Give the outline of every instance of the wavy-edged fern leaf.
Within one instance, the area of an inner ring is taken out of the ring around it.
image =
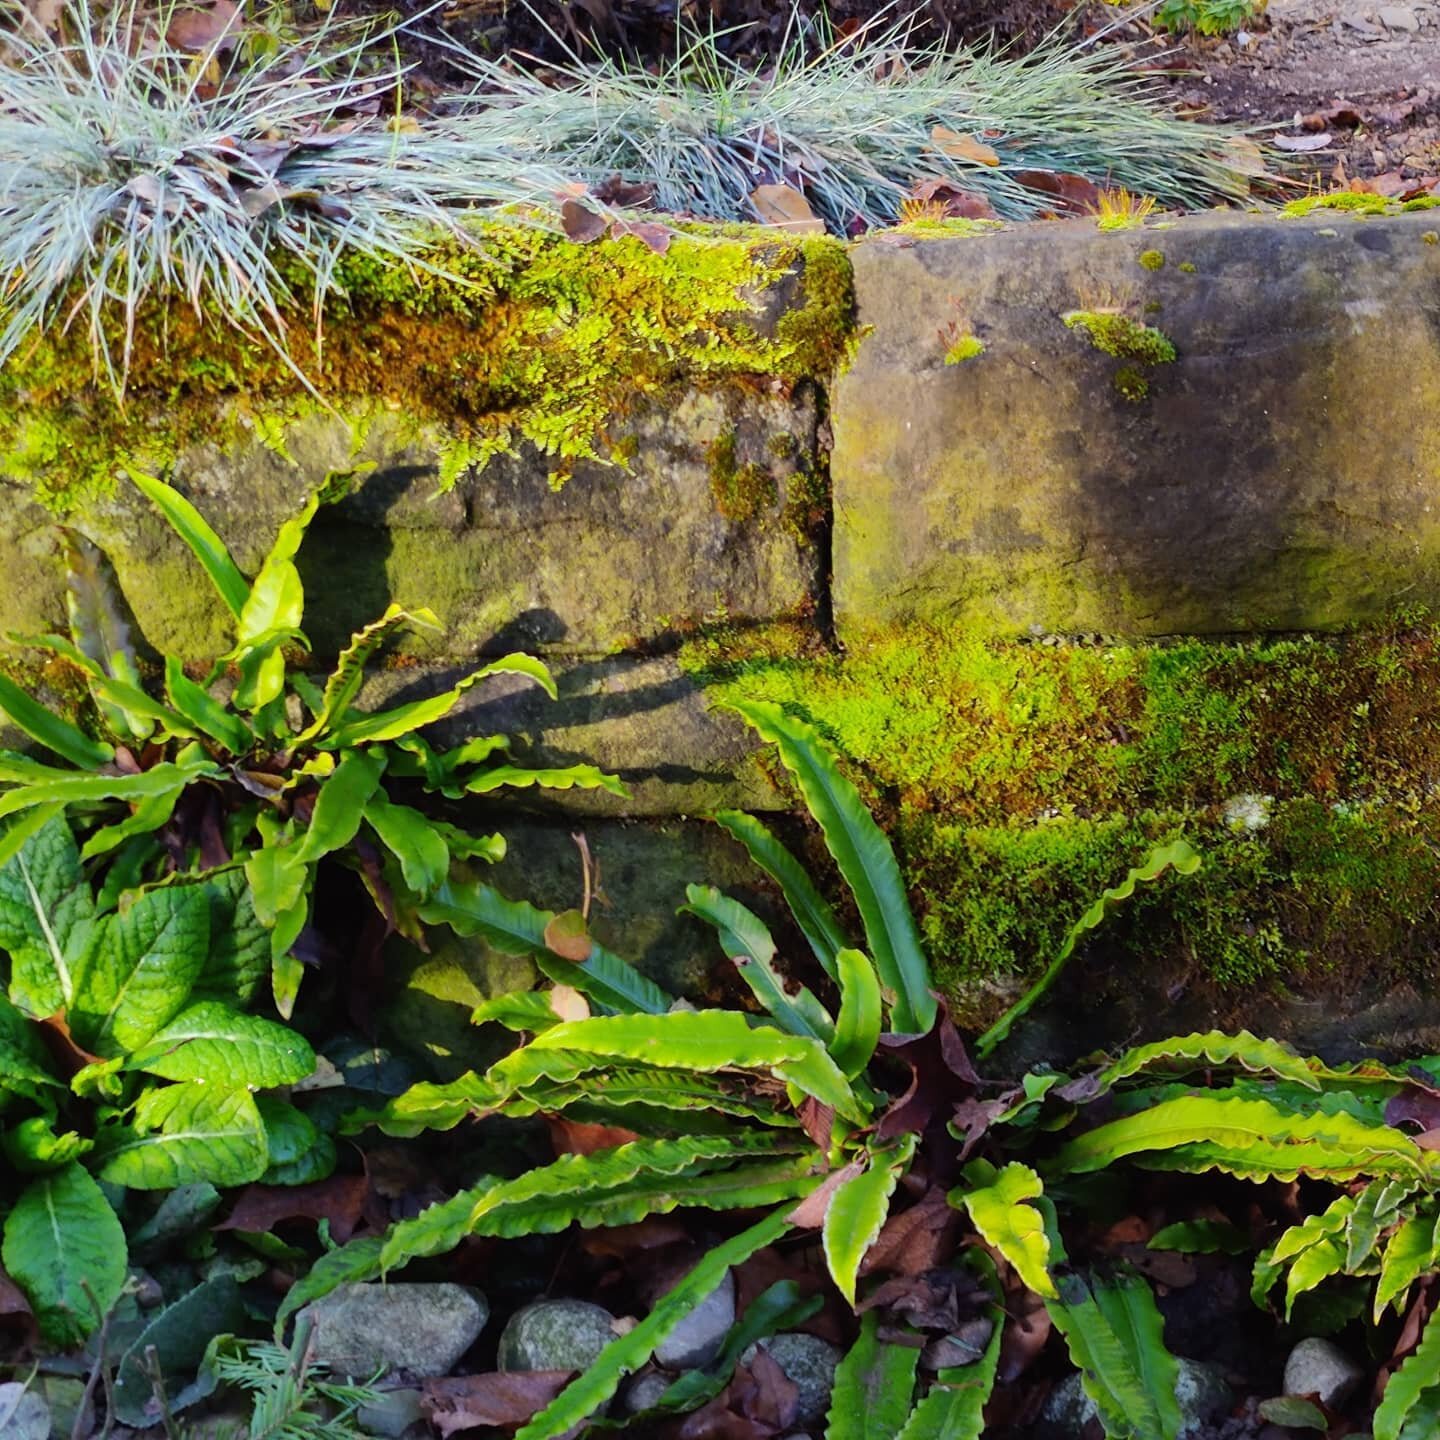
[[[901,1033],[928,1033],[938,1012],[929,967],[891,843],[869,813],[853,784],[842,775],[818,731],[771,703],[733,701],[728,704],[764,738],[776,744],[783,764],[793,775],[844,880],[853,893],[866,934],[868,948],[890,997],[892,1029]]]
[[[915,1150],[917,1136],[905,1135],[895,1146],[868,1153],[866,1168],[838,1186],[830,1200],[822,1226],[822,1245],[831,1277],[848,1302],[855,1305],[857,1276],[861,1262],[878,1235],[887,1216],[892,1195]]]
[[[1376,1409],[1372,1424],[1374,1440],[1426,1440],[1435,1433],[1434,1426],[1440,1415],[1440,1323],[1433,1314],[1427,1322],[1418,1346],[1389,1378],[1380,1404]]]
[[[1064,1336],[1086,1392],[1095,1405],[1108,1435],[1144,1440],[1175,1440],[1182,1420],[1174,1390],[1179,1367],[1162,1342],[1163,1323],[1147,1282],[1132,1272],[1121,1272],[1108,1281],[1073,1273],[1060,1277],[1057,1297],[1046,1304],[1054,1323]]]
[[[894,1440],[910,1413],[920,1352],[916,1346],[898,1344],[879,1338],[878,1312],[871,1310],[862,1317],[860,1335],[837,1366],[824,1440]]]
[[[745,812],[726,810],[715,813],[714,820],[747,850],[752,861],[779,885],[799,928],[805,936],[821,966],[832,979],[838,979],[836,956],[849,942],[831,907],[821,894],[802,865],[762,822]]]
[[[982,1058],[986,1057],[1007,1037],[1015,1022],[1030,1010],[1050,989],[1087,933],[1102,924],[1110,909],[1131,897],[1140,883],[1153,882],[1173,867],[1179,875],[1191,874],[1201,866],[1200,856],[1183,840],[1154,848],[1140,866],[1130,869],[1123,881],[1103,893],[1070,928],[1059,950],[1039,980],[976,1041],[976,1053]]]
[[[714,927],[724,951],[756,998],[782,1029],[830,1044],[835,1024],[823,1005],[806,986],[792,987],[775,967],[776,946],[766,924],[747,907],[713,887],[690,884],[686,889],[688,904],[680,912],[692,914]]]
[[[632,966],[595,944],[586,960],[577,962],[560,959],[547,946],[544,932],[555,916],[523,901],[510,901],[492,887],[473,881],[446,880],[418,909],[419,918],[427,923],[448,925],[463,937],[479,936],[503,954],[532,956],[549,978],[572,986],[606,1008],[624,1013],[665,1014],[674,999]]]
[[[1055,1173],[1089,1173],[1128,1157],[1141,1157],[1153,1168],[1188,1170],[1218,1169],[1250,1179],[1272,1178],[1291,1179],[1302,1173],[1322,1178],[1347,1179],[1363,1174],[1413,1175],[1429,1171],[1433,1164],[1408,1136],[1388,1126],[1367,1124],[1346,1113],[1295,1115],[1265,1100],[1227,1095],[1184,1095],[1163,1101],[1079,1135],[1063,1146],[1050,1164]]]
[[[1398,1310],[1403,1310],[1413,1283],[1440,1263],[1440,1217],[1427,1209],[1404,1220],[1390,1238],[1385,1248],[1375,1295],[1373,1314],[1377,1324],[1388,1304],[1394,1303]]]
[[[543,1074],[547,1051],[563,1050],[586,1054],[611,1062],[640,1062],[650,1066],[707,1073],[728,1070],[761,1070],[799,1089],[857,1125],[867,1123],[867,1109],[822,1045],[816,1040],[784,1033],[770,1026],[751,1026],[743,1015],[733,1011],[705,1010],[653,1015],[608,1016],[557,1025],[493,1066],[486,1078],[520,1091],[538,1074]]]
[[[783,1236],[790,1225],[787,1210],[780,1210],[709,1251],[701,1262],[653,1306],[649,1314],[627,1333],[608,1344],[595,1362],[517,1433],[516,1440],[552,1440],[568,1432],[605,1404],[615,1393],[624,1377],[641,1367],[679,1323],[719,1286],[728,1270]]]
[[[1310,1089],[1319,1090],[1322,1084],[1304,1059],[1282,1042],[1260,1038],[1245,1029],[1233,1035],[1214,1030],[1163,1040],[1131,1049],[1095,1077],[1101,1094],[1125,1079],[1154,1068],[1180,1071],[1234,1064],[1252,1073],[1270,1075],[1292,1081]]]
[[[1057,1293],[1049,1269],[1052,1257],[1050,1241],[1041,1211],[1032,1202],[1043,1196],[1043,1184],[1038,1173],[1022,1163],[1012,1162],[998,1170],[987,1161],[977,1161],[966,1167],[965,1174],[968,1184],[951,1191],[949,1201],[952,1206],[966,1210],[980,1235],[1009,1261],[1027,1287],[1043,1297],[1052,1297]]]
[[[997,1373],[1005,1315],[998,1305],[992,1313],[994,1325],[990,1339],[981,1358],[970,1365],[941,1371],[927,1394],[914,1409],[896,1440],[980,1440],[984,1433],[984,1409],[989,1399]]]
[[[878,976],[870,959],[858,950],[844,948],[837,952],[836,961],[841,991],[841,1006],[829,1047],[833,1058],[847,1078],[856,1079],[869,1065],[879,1041],[883,1022],[882,998]]]

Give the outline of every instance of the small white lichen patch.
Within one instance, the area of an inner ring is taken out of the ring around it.
[[[1240,794],[1229,798],[1224,802],[1223,813],[1226,824],[1233,830],[1248,832],[1258,831],[1269,825],[1274,797],[1258,794]]]

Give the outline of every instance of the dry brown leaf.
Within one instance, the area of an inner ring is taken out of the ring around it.
[[[327,1220],[332,1237],[342,1245],[352,1237],[361,1220],[370,1183],[365,1175],[335,1175],[326,1180],[299,1186],[279,1186],[252,1184],[242,1191],[228,1217],[212,1228],[216,1230],[261,1234],[272,1231],[277,1224],[294,1219]]]
[[[595,945],[588,933],[585,917],[579,910],[571,909],[554,916],[547,924],[544,931],[544,943],[558,957],[579,964],[588,959]],[[579,243],[586,243],[595,236],[590,236]]]
[[[604,235],[608,227],[608,222],[605,216],[573,199],[566,199],[561,208],[561,225],[567,237],[574,242],[583,244],[594,242]]]
[[[184,10],[175,14],[166,31],[166,40],[179,51],[196,54],[236,43],[240,14],[239,6],[229,0],[213,0],[209,8]]]
[[[990,146],[972,136],[965,135],[937,124],[931,130],[931,140],[941,152],[952,158],[987,166],[997,166],[1002,162],[999,154]]]
[[[591,1017],[591,1009],[584,995],[579,991],[567,985],[555,984],[548,993],[549,1006],[561,1021],[572,1022],[587,1020]]]
[[[813,1191],[792,1210],[787,1218],[791,1225],[799,1229],[818,1229],[823,1225],[828,1208],[836,1190],[842,1185],[862,1173],[865,1166],[858,1160],[853,1160],[845,1166],[830,1173],[818,1188]]]
[[[668,251],[674,232],[666,226],[656,222],[618,219],[612,224],[611,233],[613,237],[632,236],[638,239],[656,254],[665,255]]]
[[[1099,188],[1084,176],[1039,169],[1015,171],[1013,178],[1027,188],[1054,197],[1058,203],[1054,207],[1057,213],[1085,215],[1099,212]]]
[[[421,1409],[427,1418],[444,1437],[461,1430],[490,1426],[512,1427],[524,1424],[559,1395],[574,1373],[570,1371],[520,1371],[425,1379],[422,1383]]]
[[[803,195],[791,186],[780,184],[769,184],[757,187],[751,194],[749,199],[761,223],[797,233],[824,233],[824,224],[814,213]]]
[[[637,1141],[641,1138],[637,1133],[625,1128],[571,1120],[561,1115],[547,1117],[552,1143],[557,1155],[573,1154],[586,1155]]]

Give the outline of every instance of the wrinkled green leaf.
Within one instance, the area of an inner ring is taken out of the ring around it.
[[[140,1095],[130,1124],[112,1127],[96,1138],[100,1178],[117,1185],[146,1190],[166,1189],[203,1180],[220,1187],[246,1184],[259,1179],[269,1161],[265,1133],[253,1095],[246,1089],[226,1090],[192,1081],[149,1090]]]
[[[71,1031],[83,1048],[107,1058],[138,1048],[179,1012],[204,964],[209,942],[210,902],[202,887],[174,886],[144,892],[128,910],[99,918],[89,931],[85,951],[77,968],[76,991],[70,1018]]]
[[[196,1080],[228,1087],[267,1088],[296,1083],[314,1072],[314,1052],[300,1033],[261,1017],[241,1014],[218,1002],[208,1001],[190,1006],[163,1027],[150,1040],[125,1058],[124,1068],[178,1081]]]
[[[22,1192],[5,1221],[1,1256],[6,1272],[25,1293],[46,1340],[66,1350],[83,1343],[118,1299],[126,1277],[126,1242],[121,1224],[95,1181],[79,1164],[75,1162],[31,1182]]]

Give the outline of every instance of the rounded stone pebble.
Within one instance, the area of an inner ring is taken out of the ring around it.
[[[570,1370],[582,1371],[588,1368],[617,1334],[615,1317],[607,1310],[589,1302],[571,1299],[549,1299],[532,1302],[513,1314],[499,1339],[497,1360],[500,1371]]]
[[[836,1371],[842,1353],[837,1347],[818,1337],[806,1333],[786,1332],[761,1340],[747,1349],[742,1356],[742,1363],[748,1363],[759,1349],[763,1349],[798,1389],[798,1403],[795,1423],[805,1426],[813,1425],[824,1418],[828,1410]]]

